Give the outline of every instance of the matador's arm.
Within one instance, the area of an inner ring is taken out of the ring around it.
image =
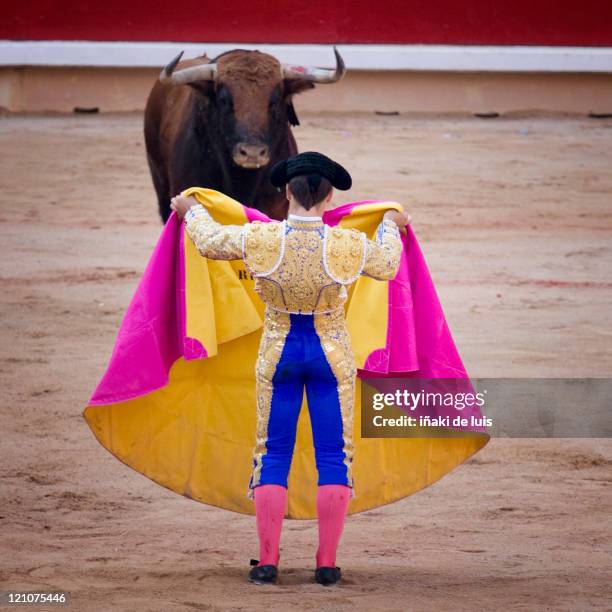
[[[390,280],[395,277],[399,269],[401,253],[402,253],[402,243],[398,226],[393,220],[385,217],[378,226],[375,235],[375,240],[366,239],[366,250],[364,266],[361,273],[379,280]]]
[[[185,225],[187,233],[200,253],[205,257],[217,260],[234,260],[243,258],[243,236],[246,225],[226,225],[216,222],[205,207],[200,204],[192,205],[185,215]]]

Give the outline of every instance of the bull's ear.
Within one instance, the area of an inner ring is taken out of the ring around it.
[[[287,117],[288,121],[291,126],[296,126],[300,125],[292,100],[289,100],[287,104]]]
[[[287,117],[288,121],[291,126],[296,126],[300,125],[292,100],[292,96],[294,95],[315,87],[315,83],[300,79],[288,78],[284,80],[284,92],[287,109]]]
[[[315,83],[311,81],[301,79],[291,78],[285,78],[284,81],[284,92],[286,96],[300,93],[307,90],[315,87]]]

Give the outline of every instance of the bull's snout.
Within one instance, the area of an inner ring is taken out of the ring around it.
[[[270,158],[269,153],[269,147],[264,143],[255,144],[239,143],[234,146],[232,155],[234,162],[238,165],[244,168],[258,168],[269,163]]]

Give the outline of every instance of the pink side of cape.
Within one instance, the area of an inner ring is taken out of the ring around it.
[[[130,400],[166,386],[171,365],[179,358],[194,359],[207,357],[206,349],[195,339],[186,336],[185,313],[185,273],[182,243],[183,237],[182,224],[174,212],[166,223],[121,324],[107,369],[89,401],[89,405],[104,405]],[[386,345],[370,354],[360,374],[370,377],[465,378],[467,374],[455,346],[426,264],[413,231],[408,227],[407,235],[402,236],[404,247],[400,268],[395,278],[389,282],[389,325]],[[368,200],[345,204],[324,213],[323,220],[330,225],[335,225],[356,206],[377,201]],[[247,220],[272,221],[269,217],[254,208],[244,206]]]

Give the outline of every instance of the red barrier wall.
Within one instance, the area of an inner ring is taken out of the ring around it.
[[[359,0],[223,0],[133,1],[107,0],[103,2],[56,0],[26,0],[4,9],[4,16],[0,23],[0,38],[16,40],[175,41],[193,42],[314,43],[370,43],[612,46],[612,2],[608,0],[508,0],[501,2],[490,0],[465,1],[455,0],[383,0],[379,2]]]

